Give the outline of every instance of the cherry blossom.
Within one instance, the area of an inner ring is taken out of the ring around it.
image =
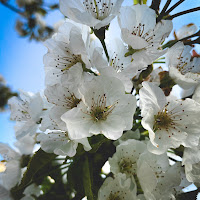
[[[129,7],[122,7],[120,11],[120,15],[118,17],[119,24],[121,29],[121,35],[124,42],[129,45],[129,51],[124,55],[129,56],[131,55],[134,63],[135,61],[138,65],[145,66],[151,64],[154,60],[158,58],[166,52],[162,48],[162,44],[167,36],[169,35],[172,29],[172,22],[169,20],[163,20],[156,24],[156,14],[154,10],[150,8],[146,5],[140,5],[139,4]]]
[[[93,135],[102,134],[106,136],[107,138],[115,140],[119,138],[122,134],[124,130],[130,130],[132,127],[133,114],[134,114],[136,106],[136,102],[135,97],[129,94],[125,94],[125,89],[122,83],[119,79],[103,76],[96,77],[90,82],[84,84],[82,88],[80,88],[80,92],[82,96],[82,101],[77,108],[74,108],[62,115],[61,118],[66,124],[67,126],[70,138],[75,139],[80,139],[85,137],[89,137]]]
[[[39,93],[35,94],[21,91],[20,96],[21,97],[13,97],[9,99],[8,104],[10,105],[11,111],[11,120],[15,120],[17,123],[15,127],[16,135],[17,138],[19,139],[24,136],[28,134],[33,136],[36,132],[41,122],[43,109],[43,100]]]
[[[143,127],[148,130],[149,134],[150,142],[148,142],[148,147],[149,151],[157,154],[161,154],[167,151],[168,148],[177,148],[181,144],[188,147],[196,146],[198,145],[199,131],[199,114],[200,104],[191,99],[181,100],[173,100],[168,102],[164,94],[160,88],[152,83],[147,82],[143,82],[143,87],[140,91],[140,102],[141,112],[143,117],[142,122]]]
[[[178,42],[172,47],[168,50],[166,57],[167,62],[169,67],[169,71],[170,75],[179,86],[185,89],[188,89],[200,83],[200,73],[199,75],[200,69],[199,70],[200,62],[200,58],[196,57],[192,58],[190,52],[192,48],[188,45],[184,46],[183,42]]]
[[[98,1],[94,0],[60,0],[60,9],[63,14],[72,20],[82,24],[85,24],[96,29],[100,29],[100,28],[108,25],[115,17],[118,13],[120,8],[123,1],[124,0],[107,0],[109,1],[102,0]]]

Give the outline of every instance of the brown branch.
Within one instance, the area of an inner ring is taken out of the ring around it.
[[[170,20],[171,20],[176,17],[186,14],[193,12],[199,11],[200,9],[200,7],[195,7],[197,8],[194,8],[180,12],[170,16],[165,19]]]

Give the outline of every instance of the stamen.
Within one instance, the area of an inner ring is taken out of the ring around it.
[[[63,94],[63,98],[57,100],[62,103],[64,104],[62,106],[68,109],[73,109],[71,108],[78,107],[76,106],[80,103],[81,99],[79,99],[74,95],[76,94],[72,93],[68,90],[68,92],[70,95],[71,96],[67,95],[66,97],[66,94]]]
[[[122,173],[124,173],[133,174],[132,169],[132,168],[136,163],[135,162],[131,162],[129,159],[129,161],[124,159],[122,160],[121,160],[119,164],[121,174]]]
[[[109,16],[112,11],[114,3],[113,5],[112,0],[84,0],[83,3],[84,6],[86,11],[91,14],[94,18],[101,20],[105,19],[108,15]]]
[[[198,69],[194,67],[196,66],[192,65],[192,62],[187,58],[189,57],[184,58],[183,56],[182,58],[183,50],[178,58],[179,62],[177,65],[177,68],[180,72],[182,75],[186,75],[185,74],[190,72],[196,74],[200,74],[200,70],[198,67]]]
[[[119,57],[118,59],[118,54],[114,52],[112,56],[110,57],[112,58],[110,62],[110,66],[112,66],[117,73],[118,73],[124,70],[124,66],[122,65],[124,65],[121,61]]]
[[[54,71],[53,75],[56,75],[58,77],[62,75],[74,65],[78,63],[78,62],[83,63],[82,58],[81,60],[81,55],[77,55],[70,53],[70,49],[69,51],[67,47],[65,47],[66,51],[66,55],[62,57],[63,56],[57,55],[57,58],[54,59],[55,63],[56,61],[56,65],[55,67],[59,69],[60,69],[60,71],[56,73]]]
[[[99,95],[96,101],[96,103],[93,97],[92,99],[92,103],[90,111],[84,112],[85,111],[81,111],[90,116],[91,116],[91,119],[96,122],[101,121],[102,121],[106,120],[109,114],[111,114],[114,109],[116,105],[117,103],[118,105],[118,101],[117,101],[112,105],[106,106],[106,94],[104,94],[101,96]]]
[[[163,111],[159,112],[158,113],[158,114],[154,116],[154,120],[155,119],[153,128],[154,130],[155,131],[163,129],[169,130],[167,129],[172,126],[173,125],[174,125],[173,121],[166,107]]]
[[[114,193],[112,193],[112,190],[107,200],[120,200],[119,194],[120,195],[119,193],[121,192],[118,191]]]

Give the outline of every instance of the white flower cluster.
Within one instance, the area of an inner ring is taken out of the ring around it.
[[[28,145],[25,150],[21,143],[16,146],[23,152],[19,154],[5,145],[0,144],[0,153],[7,156],[1,163],[0,181],[2,193],[8,200],[9,190],[19,182],[21,175],[21,168],[20,164],[21,154],[31,154],[35,141],[32,142],[34,136],[44,152],[71,157],[76,156],[77,147],[81,144],[86,152],[92,150],[92,145],[89,141],[91,137],[101,134],[110,140],[116,140],[116,152],[109,160],[113,176],[106,179],[99,191],[98,196],[99,200],[145,199],[150,200],[163,200],[176,199],[176,195],[182,193],[182,188],[188,186],[190,181],[200,185],[200,115],[199,92],[198,88],[193,98],[177,99],[172,96],[166,97],[161,88],[162,76],[167,72],[156,68],[138,84],[136,80],[140,80],[142,73],[148,70],[149,66],[153,67],[153,62],[166,54],[166,62],[169,68],[169,75],[174,82],[184,88],[196,87],[200,82],[200,58],[194,58],[190,53],[192,47],[186,46],[182,42],[178,42],[172,47],[167,50],[163,48],[163,43],[172,30],[172,20],[162,20],[156,23],[156,12],[146,5],[135,5],[127,7],[121,7],[123,0],[60,0],[60,10],[67,18],[54,35],[43,44],[49,49],[44,57],[45,77],[45,86],[44,95],[20,92],[20,97],[13,97],[8,101],[11,108],[11,119],[16,121],[16,137],[19,141],[24,140],[24,146]],[[175,154],[177,148],[184,148],[184,153],[182,163],[185,167],[185,173],[180,162],[170,166],[167,152],[171,151]],[[140,123],[139,130],[135,131],[137,127]],[[31,197],[32,193],[25,194]],[[136,95],[139,101],[137,105]],[[103,37],[98,36],[101,32]],[[165,85],[165,89],[169,86]]]

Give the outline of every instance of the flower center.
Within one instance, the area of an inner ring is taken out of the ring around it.
[[[29,105],[28,107],[29,103],[25,100],[21,100],[21,98],[18,102],[18,110],[17,115],[16,115],[13,117],[12,118],[13,120],[20,121],[26,121],[30,119],[31,119],[31,117],[28,111]]]
[[[57,62],[56,68],[61,68],[61,72],[63,72],[70,69],[73,65],[77,64],[78,62],[83,63],[81,57],[81,55],[78,55],[72,54],[68,51],[70,50],[66,50],[66,55],[62,57],[63,56],[58,55],[56,59],[55,58],[56,64]]]
[[[119,58],[117,53],[114,52],[114,56],[113,54],[112,58],[110,62],[110,66],[112,66],[114,70],[118,73],[123,71],[124,69],[124,65],[123,67],[124,63],[122,62],[121,62],[120,58]]]
[[[190,61],[188,57],[184,58],[183,58],[181,54],[179,58],[178,57],[179,62],[177,66],[177,68],[183,76],[184,75],[187,73],[192,72],[190,73],[200,74],[200,71],[198,67],[195,67],[194,63],[192,66],[192,62],[191,59]]]
[[[133,174],[132,169],[135,163],[131,162],[132,161],[123,160],[121,162],[120,160],[119,166],[121,174],[122,173]]]
[[[167,129],[173,124],[173,121],[168,113],[167,109],[163,110],[165,111],[159,112],[158,113],[158,114],[154,116],[154,121],[155,119],[153,128],[156,132],[156,130]]]
[[[135,27],[135,25],[132,32],[132,35],[134,35],[142,38],[147,42],[149,43],[152,39],[153,41],[154,35],[155,37],[154,30],[154,29],[149,31],[145,33],[144,26],[145,28],[145,24],[143,24],[139,23],[138,26]]]
[[[111,192],[107,200],[120,200],[119,193],[119,191],[113,194],[112,192]]]
[[[95,122],[102,121],[106,120],[108,115],[112,112],[115,107],[115,105],[119,102],[115,102],[113,105],[107,106],[106,105],[106,96],[105,94],[102,96],[99,95],[99,96],[96,102],[95,102],[93,97],[92,99],[92,107],[91,105],[90,115]]]
[[[64,56],[57,55],[57,56],[58,57],[54,58],[55,64],[55,68],[59,69],[59,71],[57,72],[53,72],[53,75],[57,77],[61,76],[66,73],[66,71],[70,69],[71,67],[80,62],[81,63],[83,64],[83,62],[81,58],[81,55],[76,55],[70,52],[70,49],[67,47],[65,47],[65,49],[66,55]]]
[[[113,8],[113,5],[112,0],[106,0],[108,1],[102,0],[84,0],[83,3],[84,6],[86,11],[89,13],[95,18],[99,20],[103,20],[104,19],[108,16],[109,16]]]
[[[76,106],[80,103],[81,99],[79,99],[72,93],[70,97],[67,97],[65,98],[66,102],[66,107],[70,109],[75,108],[73,107],[78,107]]]

